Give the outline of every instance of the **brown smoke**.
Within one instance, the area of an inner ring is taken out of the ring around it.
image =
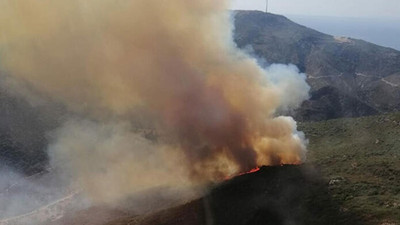
[[[0,0],[0,25],[1,63],[4,70],[22,86],[45,98],[64,103],[73,111],[84,115],[93,122],[70,122],[55,133],[51,154],[53,159],[64,164],[92,190],[100,190],[102,186],[109,193],[111,188],[103,183],[109,181],[121,193],[132,191],[132,186],[142,186],[146,188],[158,185],[176,184],[188,177],[193,181],[215,180],[240,172],[244,172],[261,165],[273,165],[287,163],[300,163],[303,159],[305,147],[301,135],[297,135],[295,121],[285,117],[272,118],[280,103],[280,95],[275,86],[267,81],[265,73],[254,60],[236,48],[232,41],[230,17],[227,11],[228,3],[224,0],[67,0]],[[156,142],[150,142],[134,132],[136,124],[131,121],[139,121],[154,128],[161,138]],[[97,196],[104,197],[101,192],[92,191]],[[104,173],[107,180],[101,180]]]

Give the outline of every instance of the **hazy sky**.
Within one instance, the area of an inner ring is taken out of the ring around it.
[[[352,17],[371,17],[400,18],[400,0],[269,0],[269,11],[273,13],[288,15],[306,15],[329,16]],[[265,4],[266,0],[232,0],[232,9],[250,9],[265,10]]]

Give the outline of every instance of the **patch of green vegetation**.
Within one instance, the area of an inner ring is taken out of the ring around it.
[[[308,162],[316,166],[327,180],[330,193],[334,199],[341,202],[344,211],[350,210],[360,215],[371,224],[400,224],[400,113],[357,118],[338,119],[319,122],[308,122],[299,124],[299,129],[304,131],[309,141]]]

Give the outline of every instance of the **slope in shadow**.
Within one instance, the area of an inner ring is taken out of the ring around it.
[[[237,177],[222,184],[215,188],[205,197],[182,206],[167,210],[151,215],[140,217],[122,219],[107,224],[110,225],[124,224],[159,225],[200,225],[204,224],[211,225],[282,225],[290,224],[303,225],[322,224],[326,225],[333,224],[363,224],[358,217],[350,212],[341,212],[339,202],[334,202],[329,194],[327,183],[319,177],[315,170],[307,166],[283,166],[279,167],[264,167],[258,172]]]

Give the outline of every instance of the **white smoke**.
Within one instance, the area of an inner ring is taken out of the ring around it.
[[[178,151],[161,146],[156,143],[145,138],[139,133],[135,132],[129,122],[101,123],[85,120],[81,120],[71,119],[55,132],[53,134],[52,142],[49,147],[49,153],[52,166],[60,168],[73,174],[79,174],[78,179],[92,199],[104,202],[114,202],[120,200],[124,197],[132,195],[152,188],[163,187],[183,186],[188,185],[187,174],[183,167],[175,166],[180,163],[182,158]]]
[[[310,87],[306,81],[306,74],[300,73],[298,68],[294,65],[290,64],[291,65],[277,64],[273,64],[265,68],[266,76],[271,83],[273,83],[280,100],[280,105],[277,110],[280,112],[284,112],[291,111],[298,108],[301,104],[305,100],[309,99],[309,95]]]

